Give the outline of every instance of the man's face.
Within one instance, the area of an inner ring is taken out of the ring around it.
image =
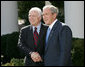
[[[45,24],[49,25],[54,21],[54,17],[50,9],[48,8],[47,8],[43,10],[43,19],[45,23]]]
[[[30,12],[29,13],[29,22],[32,24],[30,25],[37,26],[40,22],[40,17],[37,11],[32,11]]]

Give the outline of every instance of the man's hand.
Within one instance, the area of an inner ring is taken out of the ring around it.
[[[31,55],[31,57],[34,62],[38,62],[42,61],[42,59],[38,52],[32,52]]]

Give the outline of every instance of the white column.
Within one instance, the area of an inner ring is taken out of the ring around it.
[[[1,35],[3,35],[8,34],[13,32],[18,31],[18,10],[17,12],[18,8],[17,10],[18,5],[17,7],[17,2],[15,1],[1,1]]]
[[[65,11],[64,9],[65,13],[65,22],[72,30],[74,39],[75,38],[84,38],[84,1],[64,1],[64,7]]]
[[[45,1],[45,5],[51,5],[51,2],[49,1]]]

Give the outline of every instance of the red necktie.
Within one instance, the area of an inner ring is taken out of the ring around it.
[[[34,45],[38,46],[37,45],[38,39],[38,35],[37,28],[35,26],[34,37],[34,41],[35,39]]]

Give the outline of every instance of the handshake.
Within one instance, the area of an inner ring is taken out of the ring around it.
[[[31,52],[31,54],[30,54],[33,61],[36,62],[42,62],[42,59],[39,53],[37,52]]]

